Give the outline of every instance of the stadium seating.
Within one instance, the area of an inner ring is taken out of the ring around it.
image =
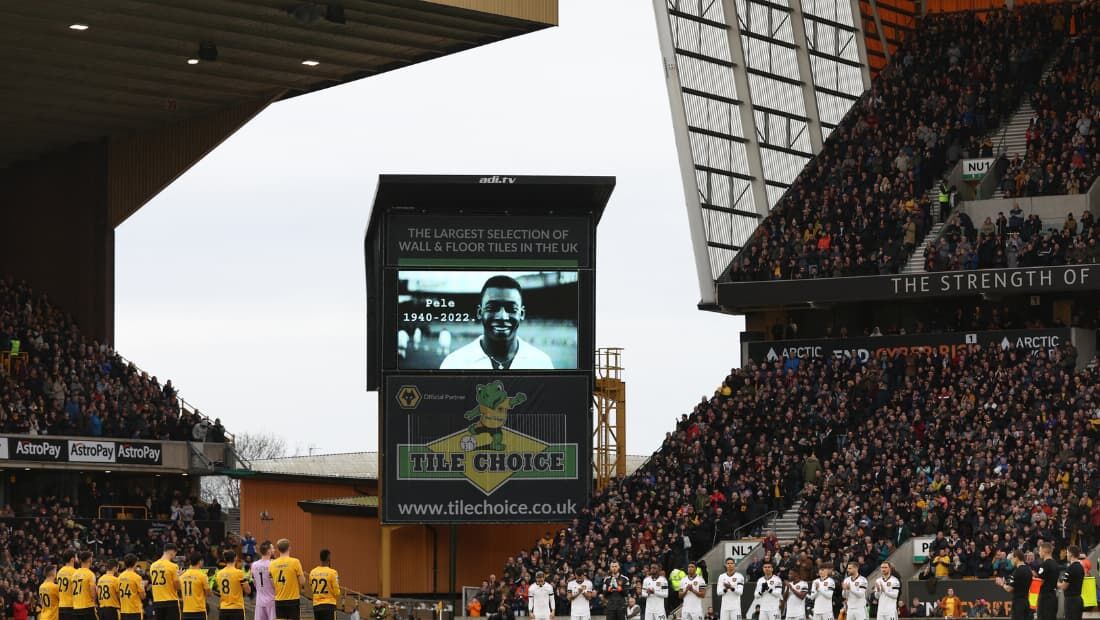
[[[1068,4],[1023,7],[989,14],[983,19],[972,13],[951,13],[926,17],[827,142],[822,152],[806,167],[730,266],[728,277],[734,281],[792,279],[897,273],[931,226],[931,206],[924,198],[927,189],[969,146],[1014,110],[1028,83],[1060,43],[1065,33],[1053,26],[1052,16],[1067,11]]]
[[[0,279],[0,354],[25,353],[26,363],[0,365],[0,432],[11,434],[36,434],[91,436],[139,439],[226,441],[226,432],[219,421],[211,422],[198,414],[181,408],[174,386],[168,380],[164,385],[124,360],[109,347],[84,339],[71,319],[52,305],[45,296],[35,295],[26,284],[9,279]]]
[[[1094,263],[1100,262],[1100,228],[1091,213],[1086,211],[1077,216],[1069,212],[1060,221],[1042,221],[1034,214],[1024,218],[1018,204],[1007,214],[999,213],[997,218],[988,217],[977,227],[966,214],[954,215],[938,241],[929,243],[924,250],[925,270],[929,272],[987,268],[1005,268]]]
[[[170,380],[163,386],[106,347],[83,339],[71,319],[23,283],[0,278],[0,355],[18,354],[19,362],[0,365],[0,432],[145,439],[226,441],[225,428],[182,408]],[[131,482],[121,485],[89,483],[78,501],[65,497],[26,497],[24,501],[0,508],[0,608],[6,609],[22,591],[25,601],[34,600],[44,567],[67,548],[93,549],[98,560],[117,559],[130,552],[150,561],[159,557],[163,543],[173,541],[185,552],[201,551],[212,565],[224,532],[216,506],[206,506],[187,496],[185,483],[172,493],[144,488]],[[99,519],[99,505],[141,505],[149,519]]]
[[[716,538],[728,537],[738,525],[801,496],[800,537],[784,548],[772,545],[782,571],[803,556],[836,564],[857,559],[867,574],[909,536],[942,532],[954,575],[987,577],[994,560],[1017,547],[1033,549],[1040,539],[1089,545],[1100,540],[1100,474],[1091,463],[1100,427],[1100,371],[1095,362],[1085,370],[1075,371],[1076,350],[1068,344],[1060,349],[1031,356],[998,347],[945,357],[937,353],[884,355],[867,363],[836,359],[787,365],[783,360],[733,371],[715,393],[682,419],[650,460],[635,473],[596,496],[571,527],[549,535],[508,560],[493,599],[520,606],[525,584],[541,569],[555,585],[563,586],[571,569],[581,565],[594,580],[605,574],[609,560],[619,559],[625,573],[638,580],[643,563],[658,562],[667,571],[703,554]]]
[[[1094,4],[1086,3],[1078,8],[1075,20],[1079,29],[1078,36],[1063,47],[1051,71],[1031,98],[1035,112],[1028,130],[1027,153],[1022,157],[1014,157],[1002,179],[1002,188],[1008,197],[1078,194],[1087,192],[1100,171],[1100,150],[1096,134],[1100,128],[1100,71],[1096,59],[1100,53],[1100,12]]]
[[[64,549],[90,549],[96,554],[96,566],[103,567],[102,561],[121,559],[126,553],[133,553],[145,561],[152,561],[159,557],[165,543],[174,542],[179,548],[183,557],[194,550],[204,554],[208,566],[216,565],[216,556],[222,540],[223,528],[220,523],[204,522],[201,517],[211,517],[204,507],[197,511],[195,519],[175,518],[171,506],[189,501],[181,490],[157,500],[151,497],[147,505],[159,519],[145,520],[105,520],[85,518],[81,515],[96,513],[94,505],[81,509],[68,498],[54,496],[31,498],[13,508],[8,505],[0,512],[0,597],[4,608],[16,599],[18,592],[22,592],[25,601],[32,601],[43,578],[44,567],[55,561]]]

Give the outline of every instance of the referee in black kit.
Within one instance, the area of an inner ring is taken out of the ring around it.
[[[1077,546],[1071,545],[1067,549],[1070,562],[1063,575],[1058,586],[1063,589],[1065,612],[1065,620],[1081,620],[1083,612],[1083,601],[1081,596],[1083,581],[1085,576],[1083,567],[1080,561],[1080,550]]]
[[[1029,599],[1029,592],[1032,579],[1032,572],[1025,560],[1025,556],[1022,550],[1016,548],[1011,555],[1011,561],[1014,567],[1013,571],[1007,579],[997,578],[996,583],[1012,594],[1011,620],[1031,620],[1032,616]]]
[[[1053,557],[1053,545],[1049,542],[1044,542],[1039,545],[1039,551],[1041,562],[1038,572],[1038,577],[1043,581],[1039,592],[1037,609],[1038,615],[1038,620],[1057,620],[1058,605],[1057,596],[1057,591],[1061,574],[1061,568],[1058,563]]]

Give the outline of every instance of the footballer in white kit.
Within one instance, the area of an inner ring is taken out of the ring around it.
[[[586,578],[582,569],[578,568],[575,572],[575,578],[567,584],[567,593],[570,604],[570,617],[575,620],[590,620],[591,616],[590,604],[590,600],[595,594],[595,589],[592,582]]]
[[[782,600],[783,588],[782,578],[774,574],[774,565],[769,559],[763,563],[763,576],[758,579],[754,593],[754,604],[759,606],[759,620],[778,620],[780,616],[780,604]]]
[[[878,599],[878,606],[876,620],[898,620],[897,604],[900,593],[900,582],[897,577],[893,575],[892,567],[888,562],[883,562],[880,567],[881,576],[875,580],[874,592]]]
[[[705,616],[703,604],[707,589],[706,581],[698,572],[695,563],[688,563],[687,576],[680,582],[680,590],[683,601],[681,609],[681,620],[703,620]]]
[[[717,594],[720,598],[721,604],[720,620],[740,620],[742,616],[742,607],[741,598],[744,591],[745,576],[735,572],[736,564],[732,558],[727,558],[725,562],[726,572],[719,576],[717,586]]]
[[[658,564],[654,563],[650,567],[649,575],[645,577],[642,586],[642,594],[645,598],[644,620],[666,620],[666,600],[669,595],[669,584],[667,579],[661,574],[661,570]]]
[[[836,582],[831,576],[831,567],[824,565],[819,568],[818,577],[811,585],[809,597],[813,602],[812,620],[834,620],[833,609],[833,599],[836,587]]]
[[[799,578],[798,573],[796,569],[791,569],[786,587],[787,597],[785,603],[785,620],[805,620],[806,616],[806,610],[805,599],[808,594],[809,589],[809,585],[806,581]]]
[[[848,575],[843,582],[843,593],[846,603],[846,619],[851,620],[867,620],[867,603],[868,583],[867,579],[858,573],[859,565],[855,562],[849,562],[848,567]]]
[[[545,574],[540,571],[536,573],[536,582],[528,587],[528,612],[537,620],[548,620],[554,616],[555,604],[554,587],[545,581]]]

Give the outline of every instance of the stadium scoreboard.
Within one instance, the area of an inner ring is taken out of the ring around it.
[[[595,228],[615,182],[609,177],[383,176],[380,180],[365,243],[368,297],[368,389],[379,393],[380,513],[383,523],[553,522],[571,520],[583,506],[590,490],[595,312]]]

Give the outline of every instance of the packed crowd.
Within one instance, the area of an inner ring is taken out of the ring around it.
[[[58,435],[222,442],[227,438],[220,421],[210,422],[196,412],[189,412],[181,408],[176,391],[170,380],[163,384],[125,361],[109,347],[84,339],[70,317],[51,304],[45,296],[35,295],[25,283],[0,278],[0,351],[9,356],[13,353],[27,353],[26,358],[13,357],[10,364],[0,364],[0,432],[40,435]]]
[[[923,18],[916,32],[905,41],[895,60],[884,70],[829,139],[820,155],[812,159],[731,265],[728,276],[734,281],[792,279],[897,273],[931,225],[931,207],[922,196],[951,161],[962,156],[971,142],[996,125],[1017,106],[1028,77],[1034,75],[1060,42],[1065,31],[1052,26],[1052,16],[1064,13],[1066,5],[1031,6],[989,14],[984,21],[970,13],[951,13]]]
[[[1073,19],[1078,31],[1076,37],[1063,48],[1051,70],[1031,99],[1035,111],[1027,132],[1027,150],[1024,157],[1014,154],[1002,179],[1002,188],[1008,197],[1078,194],[1087,192],[1100,171],[1100,149],[1096,132],[1100,129],[1100,65],[1095,61],[1100,53],[1100,10],[1094,1],[1076,6]]]
[[[150,561],[160,556],[164,545],[169,542],[175,543],[181,551],[181,558],[194,551],[203,553],[207,565],[215,565],[221,539],[221,529],[200,523],[195,519],[172,518],[171,512],[161,521],[102,520],[81,518],[77,503],[68,497],[46,496],[27,500],[14,511],[9,505],[0,513],[0,608],[10,611],[15,603],[27,602],[33,612],[38,586],[43,581],[45,566],[54,563],[65,549],[91,550],[99,562],[118,561],[128,552]],[[173,495],[172,502],[179,503],[188,499],[179,493]]]
[[[1012,549],[1032,550],[1040,540],[1087,546],[1100,541],[1100,472],[1091,456],[1100,428],[1100,370],[1095,363],[1082,371],[1075,370],[1076,350],[1069,344],[1033,355],[997,347],[953,354],[886,354],[865,364],[855,359],[805,360],[793,368],[780,361],[733,370],[712,398],[705,399],[668,434],[660,449],[635,473],[595,496],[570,527],[543,536],[534,546],[507,560],[501,580],[492,580],[493,604],[524,610],[526,589],[538,570],[561,592],[578,565],[595,582],[605,577],[610,561],[618,561],[638,592],[643,565],[655,561],[668,573],[707,551],[715,539],[731,536],[739,525],[750,524],[742,533],[755,533],[753,518],[785,506],[800,493],[802,535],[784,548],[774,536],[765,539],[765,556],[776,561],[781,576],[797,564],[859,562],[866,575],[910,536],[937,534],[951,557],[951,575],[986,576],[1002,570]],[[749,569],[750,580],[759,576],[761,561]],[[972,449],[950,449],[961,442]]]
[[[873,404],[849,428],[830,457],[804,490],[801,519],[802,535],[785,553],[795,556],[803,552],[814,558],[857,559],[867,572],[910,535],[941,533],[953,556],[959,576],[981,576],[991,564],[1016,548],[1032,550],[1040,540],[1087,545],[1098,540],[1100,523],[1093,523],[1093,499],[1100,499],[1100,475],[1088,456],[1098,434],[1093,421],[1100,413],[1097,366],[1075,372],[1076,350],[1069,345],[1032,356],[996,347],[947,359],[934,354],[882,361],[867,368],[875,393]],[[968,450],[949,449],[961,442]]]
[[[1023,209],[1015,203],[1007,216],[1000,211],[996,218],[986,217],[980,227],[976,227],[967,213],[961,211],[952,217],[939,240],[928,244],[924,251],[925,268],[928,272],[993,268],[1009,268],[1094,263],[1100,263],[1100,226],[1090,211],[1084,211],[1078,218],[1069,212],[1058,229],[1050,225],[1044,230],[1044,222],[1035,213],[1024,218]]]

